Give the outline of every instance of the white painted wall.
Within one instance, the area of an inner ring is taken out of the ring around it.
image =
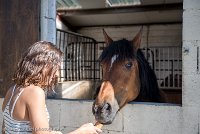
[[[200,57],[199,53],[200,43],[200,1],[198,0],[184,0],[183,7],[183,60],[183,95],[182,93],[183,99],[183,127],[182,125],[183,130],[183,134],[196,134],[200,133],[200,125],[199,127],[200,121],[200,72],[198,68],[199,64],[198,64]]]
[[[181,46],[182,44],[182,25],[180,24],[168,24],[164,25],[155,25],[143,26],[142,43],[141,47],[146,47],[147,43],[150,46]],[[104,41],[104,39],[102,29],[104,28],[104,29],[110,37],[114,40],[125,38],[129,40],[132,40],[133,38],[139,31],[141,27],[142,26],[117,26],[113,27],[90,27],[81,28],[78,32],[86,36],[92,37],[93,38],[98,41]]]
[[[182,115],[181,108],[183,107],[172,105],[165,104],[145,103],[147,104],[141,103],[129,104],[124,107],[117,115],[114,121],[111,125],[107,125],[103,126],[103,134],[160,134],[181,134],[182,124]],[[50,125],[52,129],[61,130],[65,134],[71,131],[76,129],[85,123],[92,122],[90,123],[95,123],[94,117],[92,113],[92,101],[88,100],[82,101],[84,100],[47,100],[47,105],[50,115]],[[0,125],[2,125],[2,115],[0,115]],[[0,106],[2,103],[3,99],[0,99]]]
[[[103,134],[141,134],[181,134],[182,125],[181,124],[181,107],[179,106],[164,104],[156,104],[152,103],[144,104],[137,103],[135,104],[129,104],[124,107],[122,111],[120,111],[114,121],[111,125],[107,125],[103,127]],[[82,124],[90,122],[95,123],[95,120],[92,114],[92,101],[73,101],[61,100],[48,100],[47,105],[49,109],[51,117],[52,117],[50,123],[53,128],[60,128],[65,133],[69,132],[81,126]]]

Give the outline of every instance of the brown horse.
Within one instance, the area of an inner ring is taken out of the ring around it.
[[[110,124],[113,120],[120,109],[129,102],[134,100],[143,101],[147,101],[158,102],[162,100],[162,96],[158,87],[157,80],[154,72],[149,65],[142,52],[139,48],[140,47],[142,32],[142,27],[141,29],[131,42],[125,39],[114,41],[108,36],[104,30],[103,31],[105,39],[107,46],[102,53],[100,57],[100,61],[103,71],[103,81],[97,93],[97,95],[92,108],[93,113],[97,121],[103,124]]]

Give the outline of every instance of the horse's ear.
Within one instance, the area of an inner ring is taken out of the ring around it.
[[[103,28],[103,31],[105,42],[107,46],[113,42],[113,41],[107,34]]]
[[[141,48],[140,47],[142,36],[143,28],[143,26],[137,34],[132,41],[134,46],[134,48],[137,52],[137,49]]]

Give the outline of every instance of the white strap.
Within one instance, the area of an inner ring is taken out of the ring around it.
[[[7,104],[10,105],[10,102],[14,94],[14,93],[16,86],[17,85],[14,85],[11,96]]]
[[[24,90],[23,88],[17,96],[12,106],[12,108],[10,112],[11,114],[12,119],[13,118],[13,114],[14,108],[18,99]]]

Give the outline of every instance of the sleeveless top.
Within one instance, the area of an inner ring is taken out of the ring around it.
[[[16,86],[17,85],[15,85],[12,91],[12,94],[3,112],[3,116],[5,129],[5,134],[32,134],[32,129],[30,121],[19,121],[14,119],[13,116],[14,107],[15,107],[17,101],[24,90],[25,89],[22,89],[15,99],[10,112],[9,108],[12,97],[13,97]],[[48,122],[49,120],[49,113],[45,104],[47,114]]]

